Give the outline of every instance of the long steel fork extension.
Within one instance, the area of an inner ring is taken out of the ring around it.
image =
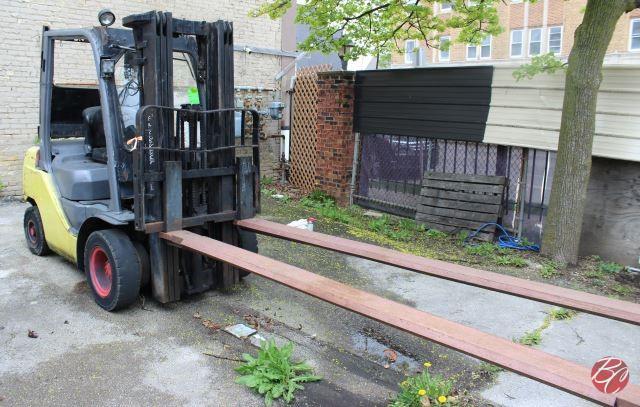
[[[640,386],[630,385],[617,395],[610,395],[599,392],[591,383],[590,369],[547,353],[434,316],[428,313],[343,284],[299,268],[189,231],[161,232],[160,237],[172,245],[190,250],[261,276],[330,303],[402,330],[512,371],[602,405],[624,407],[640,407]]]
[[[300,229],[256,218],[236,221],[236,225],[244,229],[267,235],[314,246],[402,268],[424,274],[457,282],[580,311],[633,324],[640,325],[640,304],[617,300],[588,293],[472,268],[404,253],[374,245]]]

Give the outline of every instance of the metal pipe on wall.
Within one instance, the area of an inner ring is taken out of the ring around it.
[[[352,167],[352,171],[350,187],[349,201],[350,205],[353,205],[353,197],[355,190],[355,186],[358,168],[358,161],[360,145],[360,133],[356,131],[355,135],[354,150]]]

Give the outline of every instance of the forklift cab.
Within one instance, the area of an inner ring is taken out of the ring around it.
[[[135,118],[140,105],[141,94],[138,82],[138,72],[140,67],[137,63],[132,30],[101,27],[87,29],[43,30],[43,37],[39,135],[41,152],[39,166],[54,176],[67,213],[73,221],[71,226],[78,231],[83,219],[74,215],[75,201],[94,201],[107,207],[109,213],[102,216],[113,216],[119,220],[132,219],[132,214],[122,215],[129,209],[124,201],[133,199],[132,170],[132,159],[125,143],[135,136]],[[56,69],[70,70],[80,62],[85,65],[83,82],[59,83],[55,80]],[[195,42],[183,39],[174,41],[174,52],[188,58],[190,66],[194,66],[197,59]],[[85,72],[88,64],[92,65],[95,75]],[[78,57],[90,57],[91,61],[78,61]]]
[[[177,301],[183,295],[198,293],[218,286],[229,287],[244,275],[237,270],[192,253],[184,253],[160,239],[159,233],[184,228],[200,234],[257,251],[256,235],[237,229],[234,220],[253,216],[259,209],[259,163],[258,142],[259,116],[256,111],[234,108],[232,24],[223,21],[209,22],[174,19],[171,13],[153,11],[124,17],[122,29],[109,28],[115,18],[103,19],[104,9],[100,14],[101,27],[77,29],[43,30],[41,67],[39,145],[27,151],[23,168],[24,198],[33,205],[25,214],[25,236],[30,250],[39,256],[51,250],[75,262],[85,273],[99,305],[108,310],[122,308],[136,299],[140,289],[148,283],[155,298],[161,302]],[[186,91],[184,76],[197,89],[198,103],[184,103],[175,108],[174,99]],[[240,139],[235,138],[235,112],[240,110]],[[180,61],[184,70],[178,72],[175,61]]]

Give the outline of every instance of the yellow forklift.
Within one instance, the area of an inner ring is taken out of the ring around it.
[[[52,251],[74,262],[85,275],[97,303],[110,312],[128,306],[138,298],[140,290],[148,284],[154,297],[163,303],[179,300],[182,296],[201,292],[217,287],[229,287],[244,276],[243,272],[223,263],[169,245],[159,238],[159,233],[183,229],[257,252],[256,234],[235,228],[233,221],[251,217],[259,210],[259,158],[258,147],[259,115],[256,111],[234,108],[233,37],[232,24],[224,21],[206,22],[173,18],[171,13],[154,11],[124,17],[122,29],[110,28],[116,17],[109,9],[99,12],[99,27],[77,29],[43,30],[41,63],[39,144],[26,151],[23,168],[24,199],[31,204],[24,214],[24,230],[28,247],[35,255],[45,255]],[[56,42],[86,43],[90,46],[99,86],[58,86],[53,80]],[[186,63],[197,86],[197,101],[175,107],[173,65],[178,59]],[[238,119],[240,128],[238,137],[234,128]]]

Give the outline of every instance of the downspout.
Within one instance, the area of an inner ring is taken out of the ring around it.
[[[350,187],[349,201],[350,205],[353,205],[353,196],[355,192],[355,187],[357,175],[358,167],[358,161],[360,145],[360,133],[356,131],[355,135],[354,150],[352,168],[352,173]]]

